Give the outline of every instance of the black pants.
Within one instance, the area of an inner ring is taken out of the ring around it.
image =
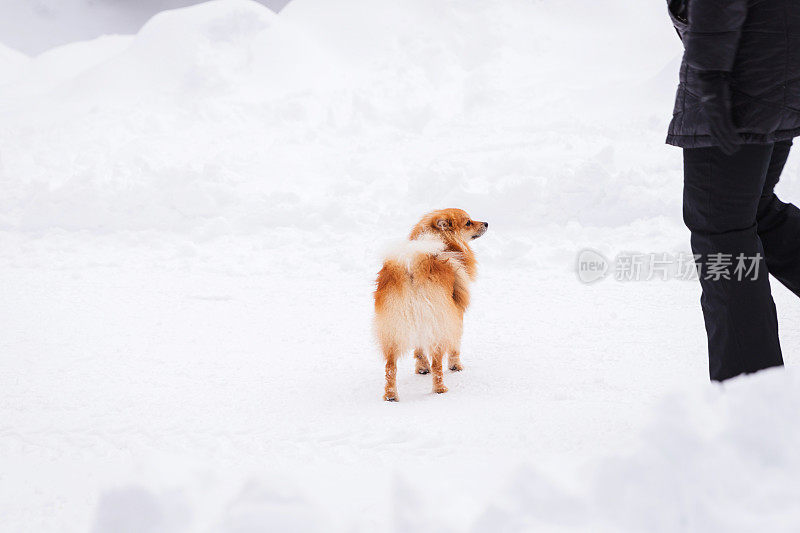
[[[708,339],[710,379],[720,381],[739,375],[783,364],[775,306],[772,298],[768,274],[772,275],[800,297],[800,210],[793,205],[781,202],[773,192],[792,146],[791,140],[771,144],[745,145],[734,155],[726,156],[717,148],[684,149],[684,220],[691,233],[691,246],[696,258],[702,290],[701,302]]]

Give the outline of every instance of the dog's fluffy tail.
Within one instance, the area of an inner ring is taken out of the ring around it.
[[[416,239],[399,241],[393,244],[385,250],[383,256],[384,262],[389,261],[395,262],[404,266],[408,272],[412,270],[414,262],[422,256],[433,256],[437,257],[446,252],[444,242],[436,236],[424,235]]]
[[[452,264],[457,268],[461,268],[463,256],[460,252],[446,251],[446,245],[438,236],[426,234],[424,234],[414,239],[404,240],[396,242],[384,250],[383,257],[384,262],[392,261],[403,265],[408,272],[412,272],[414,263],[423,257],[430,256],[440,260],[451,260]]]

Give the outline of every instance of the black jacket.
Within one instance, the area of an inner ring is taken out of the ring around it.
[[[800,134],[800,0],[668,0],[670,15],[684,45],[685,50],[680,72],[680,81],[666,143],[687,148],[715,146],[710,136],[708,124],[701,111],[697,88],[697,71],[725,71],[731,74],[732,114],[737,130],[745,143],[765,143],[792,138]]]

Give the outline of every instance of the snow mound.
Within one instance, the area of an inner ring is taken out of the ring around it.
[[[179,95],[182,99],[195,96],[224,95],[256,84],[269,93],[272,85],[279,92],[298,88],[298,78],[308,87],[308,74],[312,71],[327,71],[327,62],[318,58],[321,54],[300,32],[290,28],[271,10],[253,0],[215,0],[184,8],[161,12],[148,21],[135,37],[130,47],[110,62],[77,79],[73,92],[83,98],[97,98],[101,94],[107,96]]]
[[[130,47],[113,62],[99,67],[81,78],[75,91],[94,97],[98,91],[91,87],[115,94],[149,93],[155,90],[175,92],[182,91],[189,92],[228,87],[242,71],[247,69],[251,62],[259,35],[274,24],[276,15],[264,6],[249,0],[216,0],[185,8],[161,12],[148,21],[136,36]]]
[[[16,78],[23,67],[31,58],[9,47],[0,44],[0,84],[8,83]]]
[[[10,96],[17,96],[43,94],[60,89],[63,84],[70,82],[82,73],[117,56],[125,50],[133,40],[132,36],[114,35],[105,35],[89,41],[72,43],[53,48],[28,61],[20,71],[12,86],[5,93]]]
[[[800,458],[794,445],[800,441],[800,426],[795,422],[800,408],[800,373],[792,370],[772,369],[753,376],[741,377],[717,389],[688,395],[675,393],[663,399],[643,437],[641,448],[633,455],[607,459],[598,466],[596,481],[597,505],[627,531],[646,530],[654,532],[689,531],[791,531],[800,526],[800,509],[796,504],[800,496]]]
[[[279,16],[250,0],[218,0],[157,14],[133,37],[112,37],[63,47],[34,60],[20,81],[0,87],[0,98],[14,96],[1,133],[0,176],[6,180],[6,193],[0,199],[0,228],[112,231],[155,229],[208,236],[290,227],[305,231],[327,224],[354,235],[373,227],[376,217],[398,221],[392,235],[405,234],[413,218],[444,205],[461,206],[498,226],[526,231],[552,224],[618,226],[679,213],[680,183],[679,153],[662,146],[673,97],[641,90],[641,84],[619,89],[632,72],[655,76],[679,46],[667,26],[649,22],[623,35],[608,35],[606,23],[632,9],[648,22],[653,8],[585,7],[597,23],[574,24],[577,1],[532,3],[522,0],[475,3],[378,0],[373,2],[305,0],[291,3]],[[509,239],[492,253],[524,261],[533,254],[535,243]],[[645,55],[630,44],[646,31],[655,44]],[[595,50],[574,49],[578,38],[600,43]]]
[[[800,372],[784,369],[773,369],[750,376],[742,376],[719,387],[675,391],[663,396],[642,432],[639,447],[631,452],[599,458],[585,468],[586,475],[580,484],[584,490],[570,491],[561,482],[549,479],[532,468],[521,468],[507,483],[478,519],[475,531],[516,530],[524,524],[560,526],[566,531],[647,531],[655,533],[681,531],[722,531],[743,533],[758,530],[782,532],[796,531],[800,523],[800,510],[796,504],[800,495],[800,457],[796,452],[796,443],[800,441],[800,427],[795,422],[800,405]]]

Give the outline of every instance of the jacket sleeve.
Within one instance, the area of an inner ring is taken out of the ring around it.
[[[689,3],[688,28],[684,38],[686,63],[696,70],[732,71],[741,34],[748,10],[748,0],[693,0]]]

